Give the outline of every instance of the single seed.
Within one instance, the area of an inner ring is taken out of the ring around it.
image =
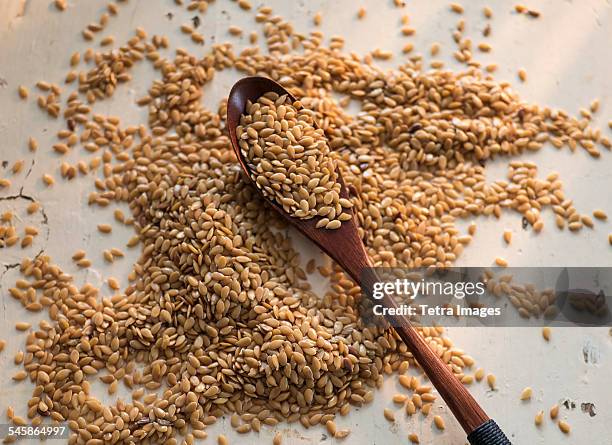
[[[364,7],[360,7],[357,14],[358,19],[363,19],[366,15],[366,9]]]
[[[31,152],[35,152],[37,150],[38,146],[37,140],[32,137],[30,137],[28,143],[29,149]]]
[[[31,324],[27,322],[18,322],[15,324],[15,328],[20,331],[24,331],[28,330],[31,326]]]
[[[593,228],[594,226],[593,220],[587,215],[582,215],[580,219],[583,225],[590,228]]]
[[[571,429],[569,424],[566,422],[561,420],[558,422],[558,426],[561,431],[565,434],[569,434]]]
[[[522,401],[530,400],[532,396],[532,390],[530,387],[526,387],[521,393],[520,398]]]
[[[235,26],[231,26],[228,28],[228,32],[232,35],[237,36],[241,36],[243,32],[243,30],[239,27]]]
[[[395,416],[392,410],[388,408],[385,408],[383,412],[385,419],[389,421],[390,422],[394,422],[395,420]]]
[[[229,441],[225,435],[221,434],[220,434],[217,441],[218,443],[218,445],[229,445]]]
[[[83,250],[78,250],[72,255],[72,259],[75,261],[81,260],[81,259],[85,258],[86,254],[87,253]]]
[[[408,439],[409,439],[411,443],[416,444],[420,444],[419,437],[416,433],[411,433],[408,435]]]
[[[544,412],[543,410],[542,410],[538,412],[535,417],[534,422],[536,426],[541,426],[543,422]]]
[[[441,416],[437,415],[435,416],[434,417],[434,423],[436,427],[440,430],[444,430],[445,429],[445,425],[444,421]]]
[[[239,0],[238,3],[239,7],[244,10],[248,10],[252,9],[252,7],[251,3],[247,0]]]
[[[514,8],[517,13],[522,13],[526,12],[528,8],[525,6],[521,4],[516,4]]]
[[[491,390],[495,390],[496,388],[496,378],[494,374],[488,374],[487,377],[487,383]]]
[[[40,209],[40,204],[37,202],[31,202],[26,209],[28,214],[32,214],[36,212]]]
[[[113,44],[114,42],[114,37],[112,36],[107,36],[100,40],[100,46],[108,46]]]
[[[501,257],[496,257],[495,262],[496,265],[502,267],[507,267],[508,265],[508,261]]]
[[[490,7],[486,6],[483,9],[483,13],[486,18],[491,18],[493,15],[492,9]]]
[[[81,259],[76,262],[77,265],[82,268],[86,268],[90,267],[92,263],[91,262],[90,260],[83,258],[85,259]]]
[[[505,230],[503,234],[503,238],[505,242],[505,243],[509,245],[511,242],[512,236],[512,232],[508,230]]]
[[[117,279],[113,277],[109,277],[107,281],[108,282],[108,286],[113,290],[118,290],[120,287],[119,283]]]
[[[528,15],[532,17],[537,18],[541,15],[540,12],[539,12],[535,10],[529,9],[527,12]]]
[[[542,330],[542,334],[543,338],[547,341],[550,341],[551,333],[551,328],[549,327],[544,327]]]
[[[13,174],[17,174],[21,172],[23,168],[24,164],[24,161],[22,160],[17,160],[13,165],[11,169]]]
[[[403,394],[396,394],[392,397],[392,401],[395,403],[400,404],[404,404],[407,399],[407,396]]]
[[[408,43],[403,46],[402,51],[404,53],[409,53],[413,50],[414,46],[414,44],[412,43]]]
[[[54,2],[55,6],[58,10],[63,11],[66,9],[67,5],[66,0],[55,0]]]
[[[48,187],[52,187],[50,186],[54,185],[55,181],[51,175],[47,174],[43,174],[42,179],[45,184]]]
[[[281,445],[282,441],[282,434],[279,432],[277,432],[274,437],[273,440],[273,445]]]
[[[26,379],[28,375],[25,371],[22,370],[13,375],[12,378],[15,381],[22,381]]]
[[[607,215],[603,210],[597,209],[593,211],[593,215],[596,219],[604,221],[607,220]]]
[[[550,418],[553,420],[557,419],[559,411],[559,406],[556,404],[552,406],[550,410]]]
[[[315,26],[320,26],[322,21],[322,13],[317,11],[313,17],[313,22]]]
[[[29,91],[28,90],[25,86],[21,85],[18,88],[18,93],[21,99],[27,99],[29,95]]]
[[[464,9],[462,5],[457,3],[451,3],[450,5],[451,11],[456,13],[458,14],[462,14],[464,11]]]
[[[521,82],[525,82],[527,79],[527,74],[525,70],[521,68],[518,72],[518,76],[521,81]]]
[[[342,439],[347,437],[350,433],[350,430],[348,429],[339,429],[341,430],[337,430],[335,435],[334,437],[338,439]]]
[[[112,226],[109,224],[98,224],[97,229],[98,227],[98,231],[102,233],[107,234],[112,232]]]

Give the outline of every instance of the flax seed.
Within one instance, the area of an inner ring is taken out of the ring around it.
[[[487,377],[487,383],[491,390],[495,390],[496,388],[496,379],[495,375],[491,374],[488,374]]]
[[[98,224],[97,229],[98,227],[98,231],[102,233],[107,234],[112,232],[112,226],[109,224]]]
[[[451,3],[450,5],[451,11],[458,14],[462,14],[464,11],[464,9],[462,5],[457,3]]]
[[[552,406],[549,413],[550,414],[550,418],[553,420],[557,419],[559,411],[559,406],[556,404]]]
[[[544,411],[542,410],[535,415],[534,422],[536,426],[541,426],[543,422]]]
[[[566,422],[561,420],[558,422],[558,426],[561,431],[566,435],[570,433],[571,429],[570,425]]]
[[[521,392],[520,399],[521,400],[523,401],[530,400],[532,396],[532,389],[529,387],[527,387]]]
[[[18,88],[18,93],[21,99],[27,99],[29,95],[29,91],[25,86],[21,85]]]

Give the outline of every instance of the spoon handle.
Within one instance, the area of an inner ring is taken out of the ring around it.
[[[421,335],[411,324],[407,317],[403,315],[393,315],[387,314],[385,317],[390,323],[411,352],[414,357],[447,404],[455,417],[468,435],[468,439],[472,445],[509,445],[510,442],[494,421],[488,417],[484,411],[466,388],[451,371],[432,350]],[[371,297],[373,295],[374,283],[381,281],[371,265],[367,264],[362,270],[360,278],[361,287],[365,294]],[[385,294],[379,302],[387,308],[396,308],[397,304],[390,295]]]

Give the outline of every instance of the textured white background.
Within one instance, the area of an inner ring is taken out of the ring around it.
[[[34,98],[24,103],[17,98],[16,89],[20,83],[32,87],[37,80],[62,81],[71,52],[87,48],[79,33],[84,26],[97,18],[104,8],[105,1],[69,1],[69,10],[59,14],[48,0],[0,0],[0,161],[26,160],[26,172],[32,164],[31,174],[14,177],[12,189],[0,192],[0,211],[15,210],[21,220],[41,226],[41,234],[31,248],[0,250],[0,337],[10,341],[5,351],[0,354],[0,410],[11,404],[22,416],[32,388],[28,383],[13,384],[10,378],[17,370],[11,359],[16,351],[24,347],[25,335],[14,330],[15,320],[35,319],[9,297],[6,290],[18,275],[7,266],[43,250],[80,282],[99,284],[109,275],[120,277],[124,284],[136,252],[110,266],[105,265],[100,252],[111,245],[121,247],[131,235],[129,229],[116,227],[110,242],[95,231],[96,223],[112,221],[112,211],[88,207],[85,202],[93,182],[82,178],[70,183],[60,180],[51,190],[43,187],[40,177],[47,171],[59,179],[59,159],[50,148],[61,121],[48,120],[37,108]],[[539,329],[453,329],[450,334],[457,345],[475,356],[478,365],[497,375],[499,390],[489,391],[484,383],[472,385],[472,392],[516,444],[612,444],[611,338],[607,329],[554,329],[551,343],[543,342]],[[491,54],[476,54],[479,61],[501,65],[495,78],[511,82],[524,99],[574,112],[600,97],[602,106],[593,123],[609,135],[606,123],[612,115],[612,8],[608,0],[530,1],[529,5],[543,13],[538,21],[513,13],[511,1],[466,1],[467,35],[479,43],[485,22],[480,10],[487,4],[493,8]],[[450,35],[459,17],[449,11],[447,1],[409,1],[404,9],[396,9],[390,1],[270,1],[266,3],[305,33],[312,28],[312,17],[315,11],[323,11],[322,29],[327,36],[342,35],[347,39],[346,50],[361,53],[378,48],[394,50],[398,56],[380,65],[390,69],[401,61],[400,47],[409,40],[427,57],[432,42],[443,44],[439,58],[459,70],[451,55],[455,48]],[[558,265],[612,265],[612,249],[606,242],[612,228],[609,222],[575,234],[555,230],[551,212],[544,212],[545,230],[538,236],[522,229],[519,215],[505,214],[501,220],[479,218],[477,236],[459,261],[461,265],[490,265],[495,257],[502,254],[513,266]],[[399,388],[394,378],[389,379],[372,404],[337,420],[340,426],[353,429],[346,443],[363,444],[407,443],[407,433],[418,432],[422,443],[464,444],[465,436],[442,403],[436,403],[433,412],[446,418],[447,430],[442,435],[420,414],[408,419],[399,409],[393,426],[382,417],[383,407],[394,407],[389,399]],[[537,161],[542,176],[557,170],[578,210],[586,213],[600,207],[612,215],[610,156],[606,151],[598,162],[584,154],[547,148],[523,158]],[[125,42],[136,26],[142,26],[149,32],[169,35],[173,48],[181,46],[200,54],[202,50],[177,30],[195,14],[176,8],[170,0],[130,0],[102,34],[114,34],[117,42]],[[148,63],[141,63],[132,71],[137,81],[120,87],[114,98],[95,105],[96,112],[121,116],[125,123],[145,122],[146,110],[135,107],[133,99],[142,96],[154,75]],[[233,41],[239,49],[248,42],[228,35],[227,26],[234,23],[248,30],[254,29],[253,15],[240,10],[234,2],[217,0],[202,19],[201,31],[209,41]],[[572,425],[572,434],[566,438],[548,418],[539,430],[532,425],[535,412],[567,399],[576,402],[576,409],[561,409],[560,417]],[[321,427],[307,430],[295,425],[279,425],[287,444],[334,443]],[[239,74],[229,70],[205,88],[205,103],[212,106],[227,93]],[[224,430],[235,443],[270,443],[274,431],[266,427],[260,435],[235,436],[225,419],[209,430],[212,436]],[[26,200],[1,200],[23,187],[23,193],[41,201],[48,221],[44,226],[41,215],[25,217]],[[95,266],[89,271],[78,271],[68,259],[76,248],[86,249]],[[407,12],[417,33],[412,39],[401,36],[400,15]],[[42,145],[34,156],[27,151],[26,140],[32,134]],[[518,401],[524,386],[533,386],[535,397],[528,403]],[[505,177],[505,166],[502,161],[489,169],[492,179]],[[595,403],[596,417],[590,417],[579,409],[582,402]],[[513,244],[506,248],[500,236],[505,228],[513,231]],[[528,72],[528,81],[520,85],[515,74],[521,66]],[[296,236],[307,257],[319,253]],[[357,22],[356,13],[360,5],[367,7],[367,18]],[[11,177],[8,169],[0,166],[0,177]],[[175,14],[171,21],[165,16],[170,10]],[[77,159],[74,152],[67,160]]]

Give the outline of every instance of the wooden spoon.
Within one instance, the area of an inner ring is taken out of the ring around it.
[[[386,318],[394,328],[425,372],[467,434],[471,445],[508,445],[511,443],[494,421],[490,419],[465,387],[431,349],[405,316],[387,315]],[[358,283],[366,295],[372,296],[374,283],[380,281],[361,240],[354,219],[343,222],[339,229],[331,230],[315,227],[318,218],[304,220],[291,216],[274,200],[266,200],[288,221],[307,237],[313,241],[332,258]],[[251,179],[248,163],[244,159],[237,140],[236,129],[245,110],[247,101],[256,102],[261,95],[272,91],[281,95],[286,94],[294,101],[293,96],[275,81],[262,77],[247,77],[238,81],[232,88],[228,99],[227,112],[227,125],[232,145],[241,166]],[[390,296],[386,295],[378,302],[387,307],[397,307],[396,303]],[[346,188],[340,176],[341,197],[349,198]]]

